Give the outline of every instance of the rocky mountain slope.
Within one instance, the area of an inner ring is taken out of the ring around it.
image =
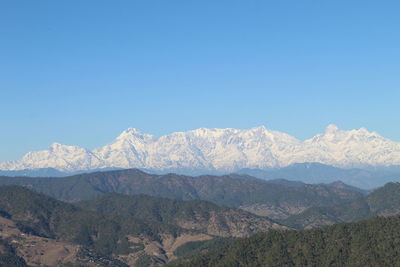
[[[46,168],[53,168],[64,171],[73,171],[115,167],[120,168],[140,168],[152,170],[175,170],[180,169],[218,171],[230,172],[245,168],[254,168],[263,169],[271,167],[280,167],[303,162],[317,162],[330,165],[344,167],[383,166],[400,165],[400,144],[385,138],[374,132],[370,132],[363,128],[356,130],[344,131],[330,124],[324,132],[304,141],[301,141],[285,133],[270,130],[264,127],[259,127],[247,130],[227,129],[208,129],[204,128],[186,132],[177,132],[157,138],[151,135],[142,133],[135,129],[129,129],[121,133],[112,143],[94,150],[90,150],[75,146],[70,146],[54,143],[46,150],[27,153],[21,160],[5,162],[0,164],[0,170],[16,170]]]

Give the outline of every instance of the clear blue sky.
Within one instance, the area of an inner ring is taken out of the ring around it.
[[[101,146],[111,141],[124,129],[132,127],[157,135],[203,127],[218,127],[249,128],[261,125],[305,139],[323,130],[331,122],[344,129],[364,127],[400,142],[400,5],[399,1],[338,0],[248,1],[223,0],[191,1],[186,0],[106,1],[96,0],[34,1],[2,0],[0,5],[0,160],[17,159],[27,151],[47,148],[53,142],[77,145],[89,148]]]

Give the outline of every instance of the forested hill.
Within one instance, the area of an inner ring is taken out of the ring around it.
[[[400,244],[400,216],[394,217],[377,217],[355,223],[346,223],[317,229],[292,231],[274,231],[255,235],[249,238],[241,239],[185,262],[173,266],[195,266],[199,267],[206,266],[214,267],[231,266],[335,266],[346,266],[350,267],[361,266],[399,266],[400,258],[399,248]]]
[[[75,201],[95,199],[108,192],[115,192],[128,195],[145,194],[160,197],[183,200],[198,199],[210,201],[220,205],[242,208],[253,213],[274,218],[285,218],[292,214],[296,214],[310,207],[317,206],[330,206],[339,204],[362,197],[364,192],[348,187],[341,187],[333,185],[315,185],[301,184],[297,186],[281,183],[264,181],[248,176],[231,175],[219,176],[206,176],[192,177],[173,174],[163,175],[156,175],[145,173],[135,169],[83,174],[68,177],[58,178],[1,177],[0,178],[0,185],[22,185],[60,200],[69,201]]]
[[[154,197],[145,195],[140,195],[128,196],[115,193],[109,193],[98,199],[77,203],[77,206],[85,210],[91,211],[97,214],[112,217],[118,217],[128,219],[133,218],[145,221],[150,223],[155,222],[161,225],[168,225],[184,229],[191,230],[215,236],[226,237],[244,237],[259,232],[267,231],[271,229],[288,229],[267,218],[258,216],[239,209],[218,206],[210,202],[199,200],[193,200],[185,201]]]
[[[296,228],[308,228],[334,224],[335,223],[358,221],[364,219],[375,216],[390,216],[400,214],[400,183],[389,183],[384,186],[375,190],[367,196],[342,204],[329,207],[312,207],[299,214],[289,217],[281,222]]]
[[[129,196],[112,193],[106,194],[100,199],[73,204],[63,202],[19,186],[0,186],[0,240],[4,239],[7,244],[15,244],[14,250],[0,251],[0,257],[9,257],[8,261],[17,261],[16,255],[22,255],[24,260],[30,265],[35,261],[42,262],[41,266],[47,265],[54,266],[55,261],[50,264],[44,264],[44,260],[50,257],[60,262],[68,260],[80,264],[86,260],[97,262],[95,266],[122,266],[133,265],[145,259],[148,264],[165,263],[174,258],[173,253],[177,247],[190,241],[209,240],[220,237],[242,237],[273,229],[288,229],[264,217],[260,217],[235,208],[220,207],[212,203],[199,200],[188,201],[174,200],[141,195]],[[65,251],[70,251],[72,255],[65,256]],[[58,248],[56,252],[52,251],[54,247]]]

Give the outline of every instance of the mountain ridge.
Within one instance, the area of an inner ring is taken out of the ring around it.
[[[136,168],[162,170],[187,168],[212,171],[233,171],[245,168],[262,169],[288,166],[295,163],[312,162],[317,162],[338,167],[346,167],[385,166],[400,165],[400,143],[385,138],[375,132],[370,132],[364,128],[356,130],[340,130],[336,125],[329,125],[324,132],[304,141],[282,132],[270,130],[263,126],[253,128],[247,130],[210,128],[202,128],[185,132],[176,132],[159,137],[143,133],[136,129],[130,128],[124,131],[112,142],[102,147],[92,150],[76,146],[71,146],[54,143],[47,150],[28,152],[19,160],[0,163],[0,170],[14,170],[48,168],[54,168],[61,171],[73,171],[106,168]]]
[[[281,218],[298,213],[312,206],[329,206],[338,204],[361,197],[364,194],[351,188],[339,188],[327,185],[313,185],[305,184],[298,186],[290,186],[262,180],[249,176],[245,176],[236,174],[220,176],[205,175],[196,177],[173,174],[161,175],[149,174],[136,169],[81,174],[67,177],[48,178],[16,177],[0,177],[0,185],[21,185],[61,200],[71,202],[94,199],[109,192],[114,192],[129,195],[143,194],[160,197],[184,200],[198,199],[210,201],[223,206],[237,207],[259,215],[275,218]],[[291,184],[296,183],[286,181]]]

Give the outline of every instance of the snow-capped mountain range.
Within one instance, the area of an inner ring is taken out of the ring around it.
[[[346,131],[338,129],[335,125],[329,125],[324,132],[304,141],[299,140],[285,133],[270,130],[263,126],[246,130],[230,129],[211,129],[203,128],[186,132],[175,132],[158,138],[152,135],[146,134],[132,128],[123,131],[113,142],[95,150],[90,150],[76,146],[70,146],[54,143],[46,150],[27,153],[21,160],[0,163],[0,170],[14,170],[48,168],[53,168],[63,171],[73,171],[106,168],[140,168],[157,170],[180,169],[187,169],[233,171],[244,168],[253,168],[264,169],[270,167],[284,167],[294,163],[311,162],[316,162],[339,167],[383,166],[400,165],[400,144],[381,136],[375,132],[369,132],[364,128]]]

